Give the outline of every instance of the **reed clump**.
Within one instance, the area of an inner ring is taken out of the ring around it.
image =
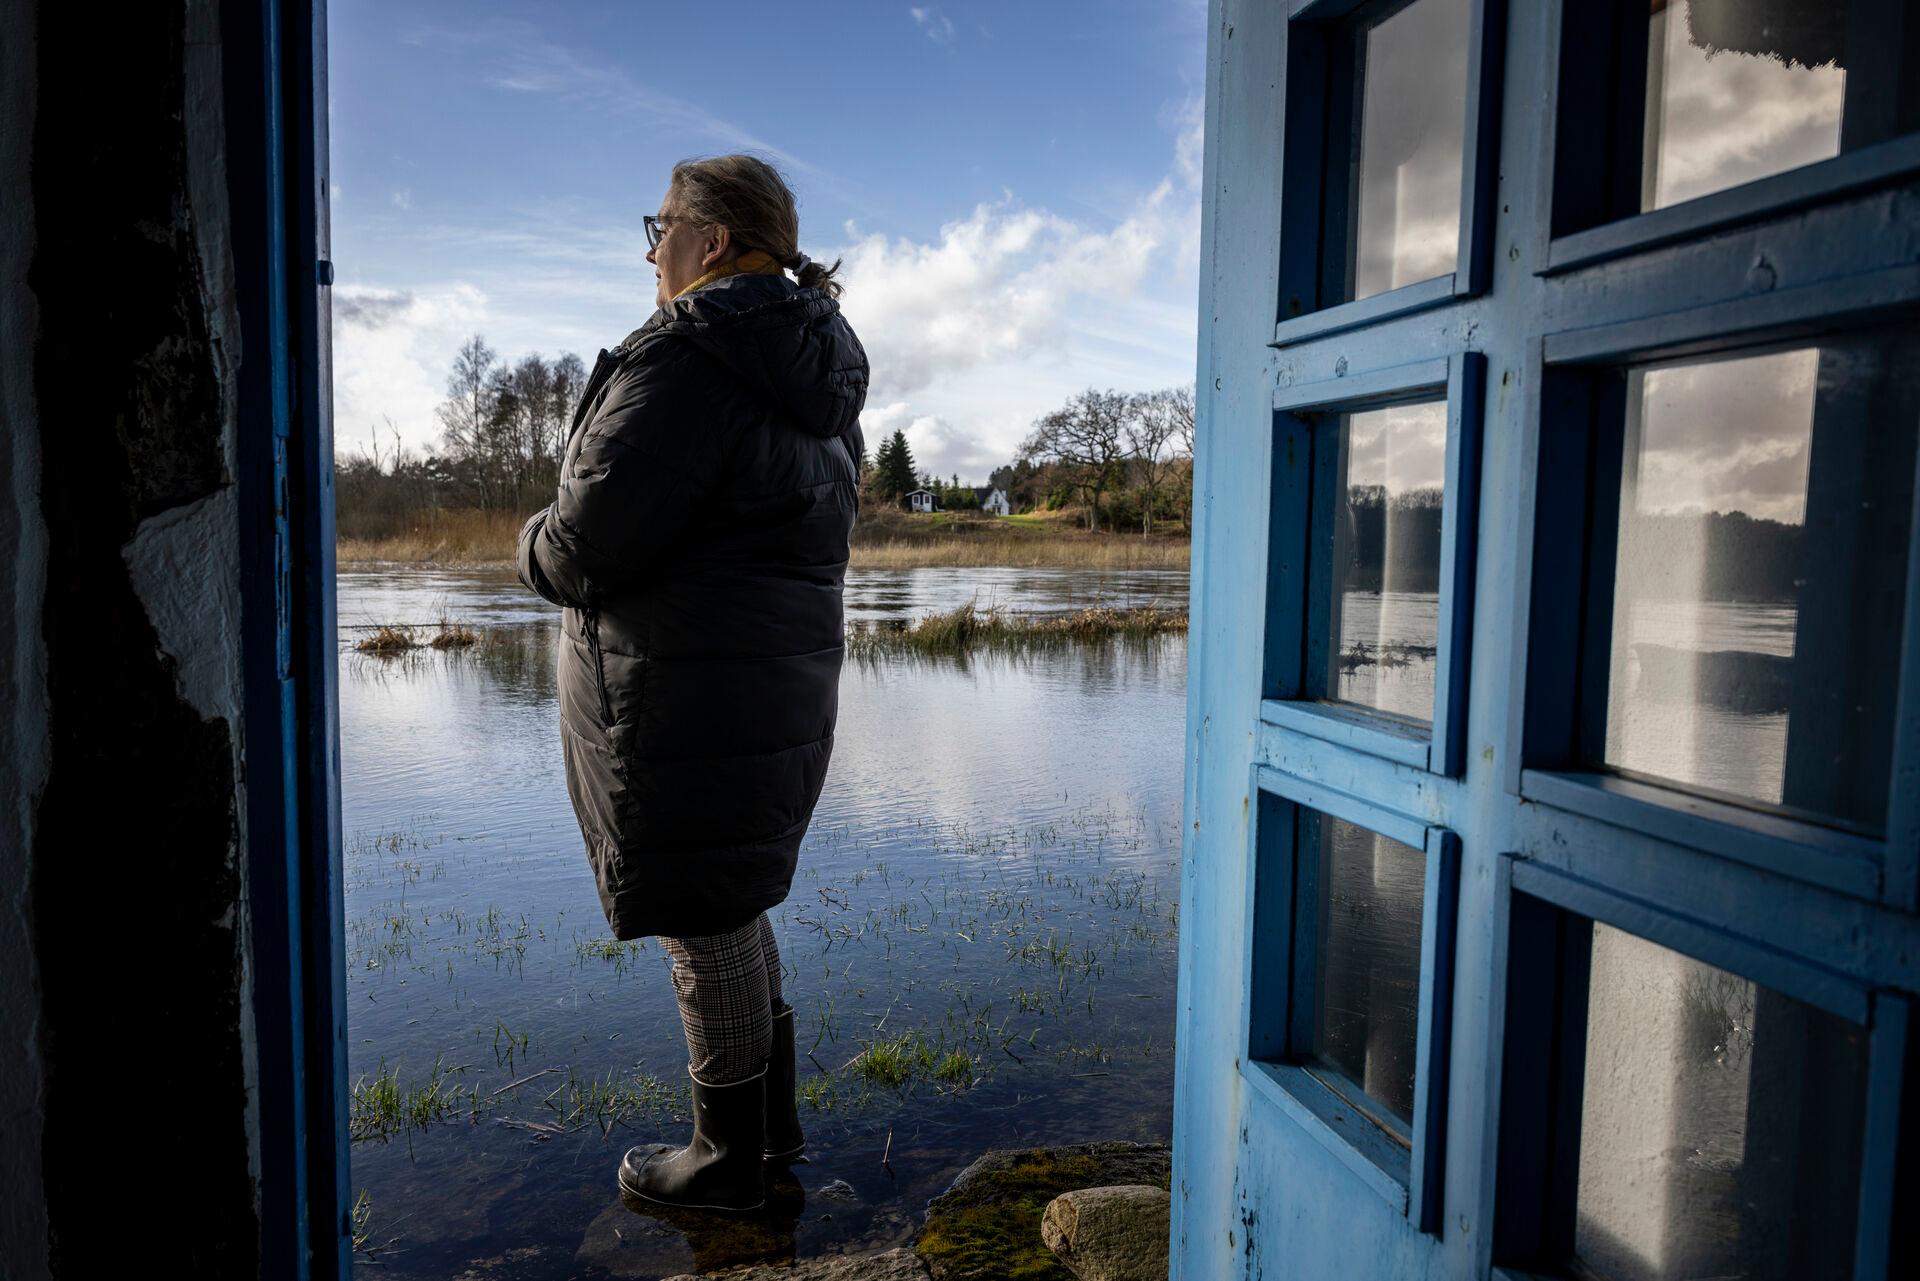
[[[420,644],[411,627],[392,625],[380,625],[369,635],[356,642],[354,647],[357,651],[382,656],[398,655],[419,648]]]
[[[466,649],[481,643],[482,633],[473,627],[443,615],[439,620],[432,635],[422,640],[422,629],[409,624],[382,624],[374,627],[368,635],[354,643],[355,650],[379,657],[396,657],[424,647],[444,651]]]
[[[858,658],[900,653],[955,657],[982,650],[1019,651],[1106,643],[1121,639],[1143,639],[1187,632],[1187,612],[1156,607],[1093,607],[1061,615],[1037,615],[1006,612],[997,607],[981,608],[970,602],[948,612],[927,614],[911,625],[862,625],[850,629],[847,636],[848,655]]]

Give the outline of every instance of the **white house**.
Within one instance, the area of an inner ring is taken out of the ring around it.
[[[908,492],[903,498],[908,510],[916,512],[932,512],[936,509],[935,496],[930,489],[920,488]]]
[[[1009,515],[1011,511],[1008,497],[1003,489],[990,486],[973,487],[973,491],[982,511],[999,516]]]

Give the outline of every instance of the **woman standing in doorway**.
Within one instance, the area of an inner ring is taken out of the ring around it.
[[[843,645],[842,589],[856,502],[868,359],[838,308],[835,270],[800,253],[795,200],[776,170],[756,157],[733,155],[676,164],[658,214],[644,220],[658,283],[653,316],[597,362],[579,403],[555,501],[523,527],[516,557],[521,582],[564,611],[558,679],[567,782],[607,920],[616,938],[662,936],[689,1048],[695,1132],[688,1148],[644,1144],[627,1151],[617,1178],[627,1194],[668,1205],[751,1210],[764,1202],[763,1163],[796,1160],[805,1148],[794,1101],[793,1010],[782,1001],[779,959],[766,911],[784,900],[831,755]]]

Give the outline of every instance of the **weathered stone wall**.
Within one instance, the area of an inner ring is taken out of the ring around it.
[[[6,5],[0,151],[6,290],[0,302],[0,404],[6,435],[0,545],[14,571],[0,676],[6,677],[9,721],[0,732],[0,801],[5,801],[4,1056],[0,1063],[6,1131],[0,1273],[88,1278],[147,1268],[158,1256],[196,1276],[252,1276],[259,1269],[250,1112],[241,764],[237,511],[234,499],[234,329],[224,186],[217,12],[210,0],[155,0],[111,9],[23,0]]]
[[[0,972],[8,977],[0,986],[0,1134],[0,1273],[25,1281],[46,1277],[46,1220],[42,1198],[38,970],[27,928],[27,856],[32,834],[32,809],[47,770],[44,655],[39,607],[45,584],[46,544],[39,508],[40,447],[35,417],[32,350],[38,311],[25,279],[34,245],[33,207],[18,194],[26,192],[36,114],[35,6],[9,1],[4,7],[4,37],[0,39],[0,190],[10,194],[0,201],[0,565],[6,566],[5,595],[0,597]]]

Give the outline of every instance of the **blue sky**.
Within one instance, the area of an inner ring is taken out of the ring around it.
[[[780,164],[800,198],[802,248],[815,257],[845,256],[843,305],[875,364],[867,435],[904,427],[922,464],[975,481],[1010,455],[1035,418],[1084,386],[1146,389],[1193,378],[1205,9],[1197,0],[951,4],[434,3],[429,0],[331,0],[330,43],[337,433],[342,450],[365,447],[370,426],[388,419],[415,448],[438,437],[433,413],[454,348],[475,331],[505,356],[575,350],[590,360],[650,314],[654,286],[639,219],[656,209],[672,162],[686,156],[749,149]]]

